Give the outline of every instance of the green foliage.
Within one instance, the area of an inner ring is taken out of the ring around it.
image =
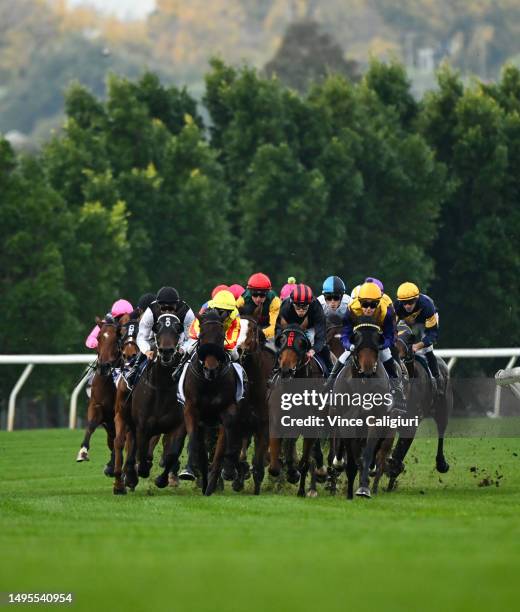
[[[518,90],[514,85],[519,76],[513,68],[504,71],[503,81],[492,87],[476,85],[464,90],[455,76],[444,70],[440,75],[440,90],[426,99],[420,123],[422,131],[447,165],[453,190],[442,209],[441,226],[433,251],[437,266],[437,277],[434,287],[435,297],[441,308],[444,335],[449,338],[449,343],[464,346],[487,345],[517,345],[520,340],[520,312],[513,297],[520,293],[520,285],[516,271],[520,262],[517,246],[520,242],[520,218],[517,211],[518,194],[519,144]],[[499,304],[502,308],[499,316],[489,320],[489,304]]]

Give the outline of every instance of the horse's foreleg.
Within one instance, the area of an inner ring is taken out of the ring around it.
[[[91,399],[88,405],[87,414],[87,424],[84,437],[79,451],[75,460],[78,462],[89,461],[89,456],[90,440],[92,435],[102,421],[102,407],[95,399]]]
[[[345,465],[345,469],[347,478],[347,486],[346,495],[347,499],[352,500],[353,498],[353,490],[355,478],[358,471],[357,455],[359,454],[359,445],[357,441],[353,440],[348,440],[346,443],[346,448],[347,460]]]
[[[356,495],[361,497],[370,498],[371,496],[369,485],[369,475],[370,467],[373,461],[375,449],[378,443],[379,437],[374,433],[367,438],[365,447],[362,454],[362,461],[360,479],[360,486],[356,492]]]
[[[169,475],[171,471],[178,472],[179,466],[179,458],[183,447],[185,435],[185,429],[184,422],[173,431],[163,436],[163,455],[164,459],[163,464],[163,472],[155,479],[155,483],[159,488],[163,488],[167,486],[169,481]]]
[[[299,464],[299,470],[300,474],[299,487],[297,493],[298,496],[303,497],[306,495],[305,488],[306,479],[309,469],[311,452],[315,443],[314,438],[304,438],[302,454]],[[316,497],[317,493],[316,488],[313,489],[311,484],[311,488],[309,492],[309,497]]]
[[[286,463],[286,467],[287,481],[292,484],[298,484],[301,475],[296,466],[298,462],[297,452],[296,447],[296,439],[286,439],[283,444],[284,448],[284,458]]]
[[[115,450],[114,443],[116,433],[115,428],[115,423],[114,419],[109,420],[103,425],[106,431],[107,437],[107,445],[110,451],[110,458],[105,466],[104,470],[104,474],[109,477],[114,477]]]
[[[439,473],[447,473],[450,467],[444,455],[444,435],[447,427],[449,414],[449,408],[447,398],[447,396],[440,398],[437,402],[434,414],[434,419],[436,423],[438,432],[438,441],[436,459],[436,468]]]
[[[144,429],[141,425],[138,425],[136,432],[136,444],[138,468],[137,472],[139,477],[148,478],[150,473],[150,467],[148,459],[149,437]]]
[[[210,469],[209,477],[207,486],[204,491],[204,495],[209,496],[215,491],[218,478],[220,474],[226,443],[226,430],[224,426],[220,426],[212,463]]]
[[[278,477],[281,473],[282,465],[280,460],[281,444],[281,438],[270,438],[269,443],[269,466],[268,470],[270,475],[274,477]]]
[[[136,443],[136,433],[135,429],[129,429],[126,436],[125,449],[126,458],[123,469],[124,479],[125,486],[127,486],[132,492],[138,484],[138,479],[135,466],[136,462],[136,452],[137,448]]]
[[[390,453],[392,447],[394,436],[392,435],[387,437],[382,440],[376,453],[375,468],[375,476],[373,482],[373,493],[377,495],[379,483],[383,473],[386,459]]]
[[[115,482],[114,480],[113,490],[114,494],[125,494],[126,490],[122,475],[123,453],[123,448],[125,444],[126,428],[123,418],[118,409],[115,418],[115,428],[114,449],[115,453],[114,472]]]
[[[262,424],[261,423],[255,436],[255,452],[253,462],[254,495],[259,495],[265,472],[265,467],[264,463],[268,445],[268,439],[269,435],[268,430],[268,423]]]

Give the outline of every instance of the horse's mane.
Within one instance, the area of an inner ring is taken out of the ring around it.
[[[207,321],[210,322],[222,322],[221,318],[219,314],[216,309],[208,309],[201,315],[200,316],[200,322],[202,323]]]
[[[411,344],[414,342],[415,338],[411,328],[407,324],[403,322],[399,322],[397,326],[398,335],[401,340],[406,344]]]
[[[343,321],[342,316],[334,312],[333,313],[329,313],[326,318],[326,323],[327,327],[339,327],[343,325]]]

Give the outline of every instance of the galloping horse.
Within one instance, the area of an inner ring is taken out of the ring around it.
[[[320,378],[324,375],[315,359],[307,360],[307,353],[312,346],[304,330],[298,325],[287,325],[281,332],[276,341],[279,350],[278,359],[278,372],[273,379],[269,397],[270,411],[276,411],[277,407],[273,402],[278,402],[278,393],[273,393],[284,379],[293,378]],[[297,439],[288,440],[285,449],[285,458],[287,466],[287,480],[293,484],[299,481],[298,496],[305,496],[305,483],[310,464],[311,451],[316,438],[303,438],[303,445],[302,454],[297,470],[294,466],[294,451]],[[282,468],[280,456],[281,452],[281,438],[270,437],[270,458],[269,473],[275,477],[279,476]],[[317,495],[314,470],[308,495],[313,498]]]
[[[327,345],[334,356],[337,358],[345,351],[341,341],[341,332],[343,328],[343,321],[341,316],[335,313],[331,313],[327,316],[326,323]]]
[[[115,435],[114,418],[114,406],[116,391],[112,375],[114,368],[118,367],[121,361],[120,342],[120,326],[112,317],[108,316],[103,320],[96,316],[96,323],[99,327],[97,352],[98,356],[95,368],[95,374],[92,381],[91,394],[87,410],[87,425],[84,438],[77,456],[76,462],[89,461],[90,438],[99,425],[103,425],[107,433],[107,444],[111,452],[111,457],[104,470],[105,475],[112,476],[114,463],[114,439]]]
[[[137,478],[135,472],[135,462],[137,457],[138,465],[137,476],[146,478],[150,475],[151,461],[149,454],[150,441],[155,435],[164,434],[168,437],[164,453],[164,471],[155,479],[155,484],[162,488],[168,484],[168,474],[172,466],[177,462],[181,451],[184,431],[182,409],[177,399],[177,385],[173,382],[172,375],[177,363],[178,347],[183,328],[178,317],[168,312],[159,316],[153,328],[155,340],[156,352],[154,360],[148,363],[132,394],[131,417],[135,442],[132,450],[127,457],[125,468],[125,481],[129,486],[137,484]]]
[[[269,442],[269,412],[267,400],[267,383],[274,366],[276,358],[274,353],[265,347],[265,337],[256,319],[242,314],[241,319],[245,337],[239,345],[241,351],[240,362],[247,375],[249,386],[249,391],[246,404],[247,408],[247,435],[243,442],[243,447],[241,457],[241,464],[246,461],[249,436],[253,434],[255,441],[255,451],[253,463],[254,494],[259,495],[265,471],[264,462]]]
[[[244,429],[243,402],[237,401],[237,375],[229,356],[224,349],[225,333],[223,324],[226,314],[221,317],[216,309],[208,309],[201,315],[197,315],[200,325],[198,344],[180,382],[185,399],[184,416],[186,428],[189,437],[188,452],[189,456],[188,465],[197,463],[201,472],[203,494],[209,497],[215,490],[224,458],[235,470],[237,477],[233,483],[233,489],[240,490],[243,486],[239,465],[239,457]],[[219,425],[218,438],[208,478],[208,454],[206,449],[205,434],[206,428],[215,424]]]
[[[129,398],[131,392],[125,378],[122,374],[118,381],[116,389],[115,408],[115,418],[114,416],[115,429],[114,450],[115,456],[114,473],[115,481],[113,487],[114,494],[126,494],[126,488],[122,476],[123,450],[126,440],[127,450],[127,455],[135,441],[131,431],[130,423],[131,421],[131,410]],[[139,320],[130,320],[121,326],[121,352],[123,364],[122,368],[122,372],[126,369],[131,366],[139,351],[137,344],[137,337],[139,326]]]
[[[361,317],[358,324],[354,327],[352,341],[354,348],[353,354],[338,376],[334,388],[335,393],[346,393],[359,392],[360,386],[370,383],[370,394],[375,392],[383,394],[388,391],[387,375],[382,365],[378,360],[379,348],[382,338],[382,329],[369,317]],[[379,441],[386,433],[386,427],[368,427],[362,427],[359,432],[359,436],[341,439],[339,454],[340,463],[346,457],[345,469],[347,476],[347,499],[353,499],[353,487],[356,474],[360,469],[360,485],[355,495],[370,498],[371,494],[369,486],[369,470],[374,458],[376,447]],[[386,414],[386,408],[383,404],[372,408],[371,413],[377,419]],[[348,416],[352,418],[362,417],[364,411],[360,405],[349,410]]]
[[[411,381],[409,403],[421,420],[431,415],[437,424],[438,440],[436,458],[436,470],[441,473],[446,473],[450,467],[444,456],[444,436],[449,416],[453,406],[453,392],[450,381],[450,375],[446,364],[442,359],[437,358],[439,370],[445,390],[444,395],[440,397],[435,393],[426,360],[414,354],[412,348],[415,338],[411,329],[401,322],[398,327],[398,335],[397,346],[400,357],[405,363]],[[399,438],[385,469],[389,477],[388,490],[393,490],[397,476],[404,470],[403,461],[414,439],[418,427],[414,427],[406,438]]]

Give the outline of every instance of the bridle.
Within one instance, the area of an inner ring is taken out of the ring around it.
[[[371,373],[366,373],[362,372],[359,362],[357,352],[360,347],[359,346],[360,343],[354,343],[355,350],[352,353],[352,360],[353,368],[360,378],[366,378],[374,376],[377,370],[378,364],[378,360],[377,355]],[[359,329],[372,329],[380,334],[381,332],[381,327],[374,323],[361,323],[353,327],[353,334],[359,333]],[[378,354],[379,347],[375,347],[376,353]]]
[[[310,348],[310,342],[305,332],[297,327],[291,327],[282,330],[276,341],[276,345],[278,350],[277,369],[280,370],[280,366],[279,363],[281,354],[286,350],[291,350],[295,352],[298,358],[295,367],[287,369],[291,378],[295,377],[297,372],[307,367],[310,360],[307,357],[307,352]],[[296,346],[298,339],[303,340],[304,346],[304,350],[296,348]]]
[[[156,358],[162,367],[169,367],[174,363],[175,358],[179,351],[182,332],[182,325],[178,316],[171,313],[165,313],[160,315],[154,325],[153,329],[155,346],[157,347],[157,356]],[[164,330],[169,330],[176,333],[178,337],[174,348],[160,348],[159,343],[160,337]]]

